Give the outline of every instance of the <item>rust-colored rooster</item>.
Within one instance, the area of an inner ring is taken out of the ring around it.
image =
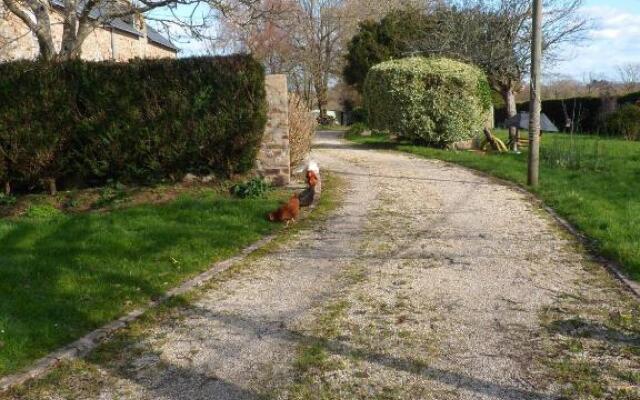
[[[289,222],[294,220],[298,217],[300,210],[300,201],[297,194],[294,194],[289,200],[286,204],[282,205],[279,209],[274,212],[270,213],[268,216],[269,221],[276,222]]]

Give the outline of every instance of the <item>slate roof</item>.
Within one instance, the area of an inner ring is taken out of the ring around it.
[[[145,22],[145,26],[147,33],[147,37],[148,41],[176,52],[179,50],[171,41]],[[109,27],[135,36],[142,37],[143,33],[134,26],[135,25],[120,18],[117,18],[110,21],[105,21],[105,25]],[[91,11],[90,16],[91,18],[98,19],[101,15],[102,11],[102,7],[96,7]],[[50,0],[51,4],[60,8],[64,8],[64,0]],[[82,0],[78,7],[82,8]]]
[[[146,23],[147,35],[147,39],[155,43],[163,46],[175,51],[178,51],[178,48],[167,38]]]
[[[516,127],[520,129],[529,129],[529,112],[519,112],[517,115],[505,121],[505,127]],[[559,130],[549,118],[543,113],[541,113],[541,131],[548,132],[558,132]]]

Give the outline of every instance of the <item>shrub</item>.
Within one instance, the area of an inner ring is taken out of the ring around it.
[[[609,115],[606,120],[607,132],[611,135],[624,137],[628,140],[640,140],[640,107],[631,104],[627,104],[618,109],[617,111]]]
[[[619,103],[622,104],[633,104],[640,105],[640,92],[635,92],[628,94],[619,98]]]
[[[360,23],[358,31],[348,43],[345,58],[346,63],[343,72],[343,77],[346,83],[355,87],[358,92],[362,93],[367,74],[374,65],[388,60],[402,58],[415,49],[415,44],[420,41],[421,36],[433,26],[439,22],[437,17],[431,14],[427,15],[416,10],[408,9],[391,12],[378,22],[369,20]],[[363,120],[353,122],[367,122]]]
[[[13,205],[17,202],[16,198],[10,195],[7,195],[1,192],[0,193],[0,206],[9,206]]]
[[[424,142],[436,146],[444,146],[450,143],[471,138],[482,131],[487,118],[487,114],[491,106],[491,96],[489,84],[483,72],[476,67],[448,59],[440,58],[421,58],[417,57],[385,62],[373,67],[369,73],[365,83],[365,103],[368,110],[369,124],[372,128],[389,131],[411,140]]]
[[[313,139],[317,124],[316,120],[304,101],[296,94],[290,92],[289,99],[289,123],[290,163],[291,167],[295,167],[305,159],[310,152]]]
[[[271,186],[267,181],[262,178],[257,177],[242,183],[234,185],[231,189],[231,194],[239,198],[255,198],[262,197],[270,190]]]
[[[116,206],[124,202],[127,196],[126,187],[118,182],[110,182],[99,191],[99,197],[92,205],[93,208],[98,209],[112,206]]]
[[[351,124],[355,124],[360,123],[365,124],[368,122],[368,118],[367,111],[364,107],[356,107],[358,108],[354,108],[351,112],[350,118],[350,122]]]
[[[56,180],[66,183],[100,184],[112,180],[127,183],[148,183],[171,178],[179,179],[183,174],[229,174],[245,172],[253,166],[266,124],[266,108],[263,67],[249,56],[234,56],[172,60],[138,60],[128,63],[100,63],[77,61],[58,63],[19,61],[0,65],[0,157],[4,157],[5,173],[4,180],[24,190],[31,190],[47,180]]]
[[[348,135],[353,136],[359,136],[363,133],[368,130],[368,128],[365,124],[361,123],[355,123],[349,128]]]
[[[24,216],[28,218],[37,219],[51,219],[57,217],[61,215],[61,211],[50,204],[33,204],[26,210]]]

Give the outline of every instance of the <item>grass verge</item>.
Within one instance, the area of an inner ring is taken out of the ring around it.
[[[341,132],[346,131],[350,128],[349,127],[340,125],[319,125],[317,128],[318,131],[334,131]]]
[[[221,190],[194,188],[163,204],[140,204],[104,212],[66,213],[48,204],[31,204],[20,217],[0,219],[0,376],[16,371],[40,357],[164,293],[181,282],[207,269],[211,263],[226,258],[279,227],[266,221],[265,214],[287,195],[277,191],[270,193],[266,199],[234,199]]]
[[[640,281],[640,184],[640,143],[613,139],[582,135],[548,134],[543,137],[541,152],[541,185],[537,188],[527,188],[594,241],[596,251],[620,263],[632,279]],[[398,150],[427,158],[443,160],[488,173],[526,187],[527,171],[527,153],[517,154],[489,154],[477,152],[459,152],[435,149],[404,142],[393,141],[387,135],[374,135],[369,137],[347,136],[349,140],[370,148]],[[500,136],[506,137],[505,132],[499,132]]]
[[[102,344],[85,359],[66,362],[42,379],[31,381],[21,387],[15,388],[4,394],[0,394],[0,399],[15,399],[32,400],[51,397],[93,398],[98,397],[100,388],[105,383],[105,377],[98,369],[113,371],[117,377],[119,372],[127,370],[127,365],[133,353],[145,351],[144,339],[151,329],[170,320],[181,318],[181,311],[187,307],[207,290],[215,290],[221,283],[231,279],[251,267],[251,260],[277,248],[298,231],[326,218],[341,204],[344,181],[326,172],[323,176],[323,191],[321,199],[315,210],[297,223],[281,231],[276,239],[264,247],[250,255],[246,260],[221,273],[206,285],[194,291],[171,299],[148,311],[139,319],[121,331],[108,341]],[[275,192],[268,201],[272,206],[281,198],[288,198],[284,194]],[[259,200],[231,200],[235,202],[254,201]],[[278,229],[276,225],[267,225],[271,229]],[[261,214],[260,222],[264,219],[264,214]],[[269,204],[263,207],[269,210]]]

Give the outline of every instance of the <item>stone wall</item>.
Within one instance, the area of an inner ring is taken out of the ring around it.
[[[166,58],[164,57],[172,58],[176,58],[176,53],[165,48],[159,45],[157,45],[152,42],[148,42],[144,49],[144,58]]]
[[[16,17],[12,14],[4,10],[0,4],[0,60],[8,60],[16,58],[22,58],[31,59],[37,57],[37,43],[35,37],[31,35],[28,28]]]
[[[290,162],[289,131],[288,88],[286,75],[268,75],[266,78],[266,91],[268,106],[268,120],[262,145],[258,156],[257,163],[258,173],[275,184],[283,186],[289,184],[291,175]]]
[[[113,59],[111,38],[112,34],[110,30],[104,29],[96,29],[87,37],[82,46],[82,55],[83,59],[93,61],[100,61],[111,60]]]

